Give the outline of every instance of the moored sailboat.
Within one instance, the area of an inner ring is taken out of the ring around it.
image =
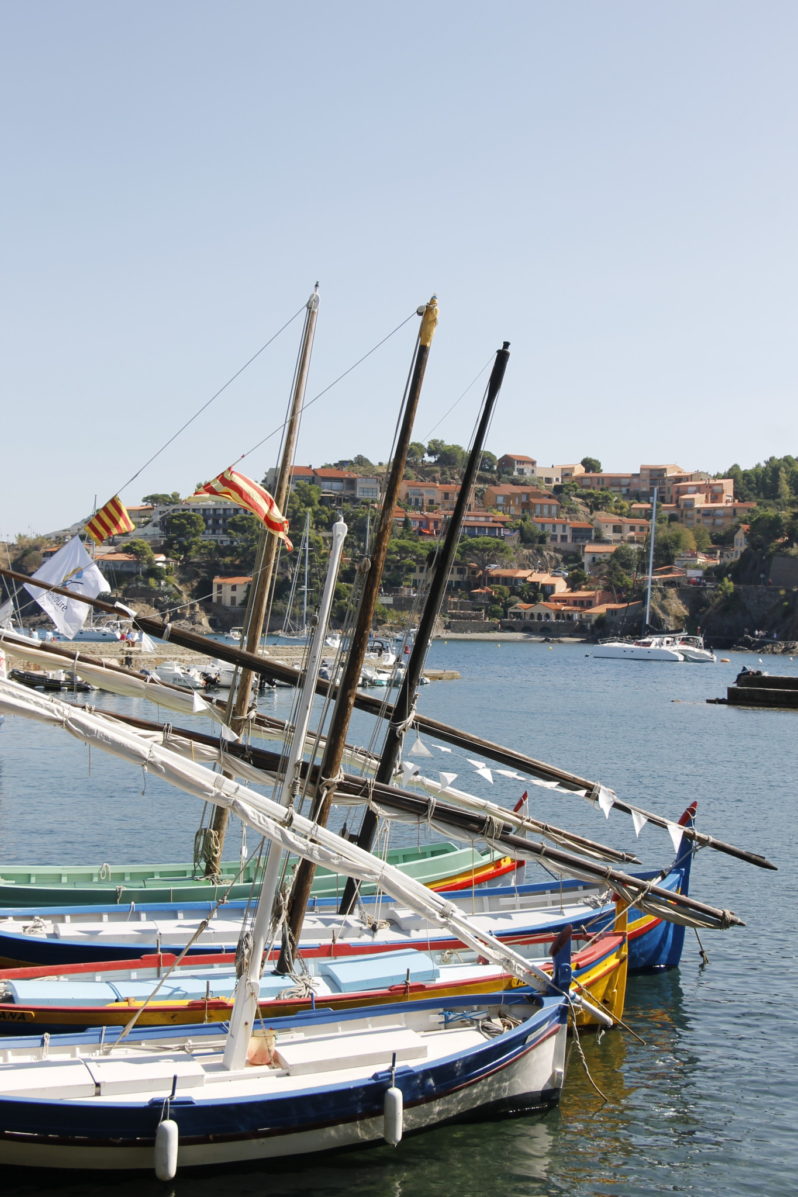
[[[320,1012],[273,1021],[251,1040],[248,1062],[237,1068],[224,1067],[224,1038],[213,1025],[188,1028],[179,1039],[174,1031],[133,1033],[119,1046],[95,1033],[51,1039],[46,1047],[31,1040],[0,1043],[0,1164],[41,1169],[152,1171],[161,1179],[171,1179],[177,1170],[309,1154],[376,1142],[398,1143],[404,1135],[454,1120],[540,1111],[557,1104],[565,1076],[567,1002],[562,996],[523,997],[516,992],[489,997],[422,1001],[364,1011]]]
[[[111,962],[101,969],[93,962],[71,966],[59,972],[46,968],[21,968],[0,972],[0,1034],[38,1034],[82,1030],[97,1026],[124,1027],[134,1018],[137,1026],[167,1026],[226,1021],[230,1015],[236,979],[235,953],[189,958],[165,953],[139,960]],[[302,954],[300,973],[288,978],[267,966],[259,980],[258,1017],[264,1019],[299,1013],[321,1004],[333,1010],[433,998],[494,993],[517,987],[519,982],[499,966],[483,963],[461,951],[453,961],[451,952],[436,953],[413,948],[357,957]],[[617,1023],[623,1016],[628,954],[625,914],[621,914],[610,932],[597,936],[573,935],[572,984]],[[543,954],[553,940],[535,946],[534,959],[546,973],[552,969]],[[574,1014],[579,1025],[594,1025],[590,1011],[579,1010]]]

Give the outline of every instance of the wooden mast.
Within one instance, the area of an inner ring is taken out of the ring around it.
[[[286,511],[301,414],[306,388],[319,305],[318,282],[306,305],[306,315],[285,436],[281,464],[274,491],[275,502],[281,513]],[[245,650],[257,655],[263,632],[278,547],[278,538],[264,529],[260,540],[254,574],[254,583],[251,587],[245,619]],[[220,876],[224,841],[229,820],[229,811],[217,806],[214,810],[210,826],[206,832],[207,843],[204,855],[206,861],[205,876]],[[254,671],[245,665],[241,670],[228,703],[228,722],[235,734],[241,734],[250,708]]]
[[[441,607],[460,536],[463,518],[468,507],[474,482],[480,465],[485,440],[509,359],[509,342],[504,342],[502,349],[498,349],[487,388],[482,412],[461,483],[455,507],[448,525],[443,543],[437,556],[430,588],[419,623],[412,652],[389,722],[384,745],[375,778],[378,783],[389,783],[392,779],[409,721],[412,715],[429,642]],[[378,824],[377,813],[371,808],[366,808],[357,841],[358,846],[370,851]],[[350,912],[356,900],[360,882],[350,876],[346,883],[340,907],[342,913]]]
[[[422,387],[432,339],[438,319],[437,299],[433,296],[419,312],[422,318],[401,424],[384,494],[380,518],[370,559],[364,560],[362,596],[327,736],[321,765],[320,780],[313,802],[311,817],[322,826],[326,825],[345,746],[347,729],[353,708],[372,625],[385,559],[394,524],[394,514],[399,485],[403,478],[413,425]],[[302,924],[315,869],[311,862],[303,859],[297,867],[288,908],[287,931],[278,966],[280,972],[290,971],[292,962],[291,941],[297,942]]]

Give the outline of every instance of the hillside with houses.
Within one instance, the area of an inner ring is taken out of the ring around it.
[[[644,593],[650,584],[652,625],[699,630],[718,645],[750,640],[798,640],[798,548],[798,465],[788,456],[745,471],[735,465],[723,478],[669,464],[643,465],[627,473],[606,473],[594,457],[569,464],[544,466],[528,455],[485,453],[466,510],[458,556],[450,577],[442,629],[453,633],[506,632],[591,639],[641,630]],[[97,561],[115,593],[209,628],[224,630],[242,621],[260,534],[259,522],[231,501],[211,496],[182,497],[175,492],[147,496],[127,509],[135,530],[105,542],[97,551]],[[455,506],[465,450],[436,441],[411,446],[405,478],[400,486],[379,608],[379,622],[401,626],[416,621],[434,548]],[[330,526],[341,512],[351,530],[333,618],[343,625],[380,499],[386,467],[357,457],[328,466],[294,466],[288,514],[294,539],[307,522],[309,573],[306,596],[318,593]],[[29,573],[81,526],[82,522],[42,538],[20,538],[6,549],[13,567]],[[286,617],[296,556],[282,552],[270,615],[270,629],[278,631]],[[651,520],[657,510],[652,568],[649,574]]]

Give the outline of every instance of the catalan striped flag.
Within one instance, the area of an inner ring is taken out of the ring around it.
[[[133,531],[135,526],[119,496],[113,496],[87,523],[84,528],[98,545],[111,536]]]
[[[273,498],[265,489],[244,475],[229,468],[198,489],[194,494],[199,495],[207,494],[229,499],[253,514],[264,523],[267,528],[281,539],[289,551],[294,547],[288,537],[288,520],[282,515]]]

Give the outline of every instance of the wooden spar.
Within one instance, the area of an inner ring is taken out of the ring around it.
[[[412,651],[398,695],[389,719],[385,741],[376,774],[376,782],[387,783],[393,777],[408,725],[412,716],[428,647],[441,606],[459,541],[463,518],[468,507],[472,489],[481,460],[485,440],[509,359],[509,343],[504,341],[502,349],[497,352],[486,391],[482,412],[444,540],[436,559],[432,580],[419,623]],[[378,825],[377,813],[372,807],[366,807],[356,844],[370,852]],[[356,901],[360,883],[351,876],[346,883],[339,909],[341,913],[349,913]]]
[[[338,777],[345,748],[347,729],[356,698],[389,543],[394,527],[394,513],[400,484],[403,479],[413,426],[423,383],[430,348],[438,317],[437,301],[434,296],[419,312],[421,320],[413,367],[404,405],[404,410],[383,497],[382,507],[370,559],[364,563],[362,596],[334,706],[321,763],[320,781],[313,800],[311,818],[322,827],[326,826],[334,792],[333,779]],[[286,918],[287,932],[277,967],[278,972],[289,972],[292,966],[291,944],[298,941],[310,893],[315,867],[311,860],[303,859],[296,867]]]
[[[301,672],[273,659],[261,657],[212,640],[197,633],[150,617],[137,615],[122,603],[110,603],[82,595],[79,599],[69,590],[38,581],[25,574],[0,566],[0,574],[84,602],[109,614],[130,618],[141,631],[163,640],[171,640],[182,647],[235,664],[247,664],[256,674],[278,678],[296,686],[300,679]],[[463,749],[478,752],[499,764],[518,769],[534,778],[557,782],[562,791],[571,791],[598,803],[601,788],[599,784],[535,759],[508,747],[502,746],[417,713],[413,725],[420,731]],[[763,856],[737,847],[688,826],[683,833],[694,842],[759,867],[775,871],[778,867]],[[622,812],[639,814],[655,826],[667,828],[672,821],[613,796],[613,805]],[[380,700],[360,692],[354,699],[357,709],[381,718],[390,717],[392,708],[385,708]],[[332,683],[319,679],[316,685],[317,693],[326,695],[336,690]]]
[[[556,870],[592,882],[609,886],[644,910],[649,899],[648,910],[666,919],[671,912],[677,922],[692,916],[702,925],[722,929],[734,925],[744,925],[733,912],[705,904],[691,897],[660,887],[656,878],[651,881],[631,875],[595,861],[589,861],[560,848],[532,842],[495,817],[456,809],[436,799],[433,815],[436,824],[457,829],[464,838],[499,842],[514,855],[539,859]],[[388,786],[378,786],[362,778],[339,778],[335,789],[359,801],[367,797],[415,818],[427,816],[429,800],[422,796]],[[102,717],[139,727],[144,721],[104,712]],[[319,779],[320,767],[303,764],[302,772],[310,772],[311,780]],[[280,761],[277,753],[271,754],[276,764]]]
[[[607,846],[526,815],[522,816],[514,813],[516,822],[521,829],[529,829],[561,845],[603,860],[633,864],[640,862],[633,854]],[[366,802],[383,794],[402,793],[408,801],[411,797],[419,804],[419,818],[426,818],[433,805],[429,799],[387,784],[378,786],[358,775],[342,773],[335,789],[336,796],[357,797]],[[277,775],[284,765],[284,754],[246,744],[228,742],[223,749],[227,757],[234,757],[267,773]],[[219,750],[219,737],[170,725],[169,730],[173,736]],[[165,729],[163,724],[111,711],[102,713],[110,718],[140,729],[162,733]],[[300,770],[301,776],[309,778],[311,786],[318,782],[318,767],[303,764]],[[487,804],[491,809],[488,813],[498,819],[508,813],[494,804]],[[437,797],[434,801],[434,810],[448,809]],[[282,724],[282,729],[287,735],[291,729]],[[514,841],[513,850],[519,846]]]
[[[286,512],[302,406],[305,394],[319,305],[318,282],[306,306],[306,315],[285,434],[280,468],[274,492],[275,503],[281,512]],[[245,649],[255,655],[262,636],[276,560],[278,539],[264,528],[261,534],[254,572],[254,584],[251,588],[244,621]],[[205,875],[211,877],[219,874],[229,816],[227,808],[216,806],[206,833]],[[228,701],[228,723],[236,734],[241,733],[250,706],[254,671],[244,666],[235,680]]]

